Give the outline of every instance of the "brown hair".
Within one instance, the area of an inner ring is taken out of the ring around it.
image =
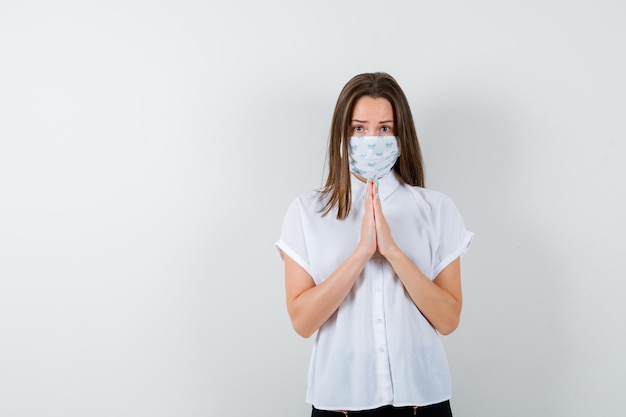
[[[424,177],[422,156],[412,116],[407,98],[394,78],[384,72],[360,74],[352,78],[343,88],[338,98],[332,118],[327,154],[328,166],[328,174],[325,185],[321,190],[322,195],[327,200],[323,210],[323,217],[337,206],[337,219],[345,219],[351,210],[351,193],[348,144],[349,140],[351,120],[355,104],[361,97],[384,98],[388,100],[392,106],[394,119],[394,133],[398,140],[400,155],[393,167],[393,171],[400,181],[409,185],[424,187]]]

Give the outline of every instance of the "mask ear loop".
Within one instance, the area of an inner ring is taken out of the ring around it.
[[[343,136],[340,142],[340,158],[343,160],[345,156],[349,166],[350,160],[350,153],[349,149],[350,143],[350,137],[348,136]]]
[[[401,154],[400,142],[399,137],[394,135],[394,137],[396,141],[396,145],[398,153],[396,159],[396,160],[391,168],[391,171],[393,171],[393,167],[397,164]]]
[[[350,154],[349,147],[351,146],[350,141],[351,136],[344,136],[341,141],[340,144],[340,157],[343,162],[344,156],[344,151],[346,154],[346,163],[348,168],[348,172],[351,174],[356,173],[356,172],[352,170],[350,157],[351,153]]]

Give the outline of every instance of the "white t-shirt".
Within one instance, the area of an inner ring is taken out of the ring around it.
[[[451,393],[450,374],[444,350],[438,333],[418,310],[390,265],[379,253],[369,261],[340,307],[317,332],[309,367],[306,401],[321,409],[366,410],[386,405],[401,406],[422,406],[449,400]],[[379,193],[384,214],[390,226],[394,240],[401,249],[424,274],[432,280],[451,262],[466,252],[472,237],[451,199],[441,193],[400,183],[392,172],[379,179]],[[286,254],[306,270],[317,285],[322,282],[355,250],[359,241],[366,186],[352,175],[352,207],[347,219],[337,220],[335,209],[322,218],[323,201],[319,192],[312,192],[295,199],[286,212],[280,238],[276,245],[280,252]]]

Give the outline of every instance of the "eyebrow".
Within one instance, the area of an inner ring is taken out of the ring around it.
[[[362,123],[366,123],[367,121],[360,120],[354,119],[353,118],[352,122]],[[393,120],[385,120],[383,121],[378,122],[382,124],[385,123],[394,123]]]

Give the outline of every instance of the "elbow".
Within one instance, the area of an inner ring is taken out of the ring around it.
[[[292,327],[296,333],[300,336],[305,339],[311,337],[315,333],[317,329],[315,329],[298,319],[291,316],[291,321]]]
[[[296,333],[300,336],[305,339],[310,337],[317,331],[319,326],[315,327],[316,325],[316,321],[312,319],[311,315],[299,308],[298,304],[294,303],[288,303],[287,308],[291,323],[292,327]]]
[[[306,339],[313,335],[315,332],[316,331],[311,331],[307,329],[300,329],[294,326],[295,327],[293,327],[296,333],[301,337]]]
[[[452,318],[446,322],[442,323],[440,323],[440,325],[436,327],[436,329],[440,334],[445,336],[449,335],[455,331],[458,327],[460,322],[460,316],[455,316],[457,317]]]
[[[445,336],[449,335],[455,331],[458,326],[458,322],[455,324],[451,324],[439,327],[437,330],[440,334]]]

